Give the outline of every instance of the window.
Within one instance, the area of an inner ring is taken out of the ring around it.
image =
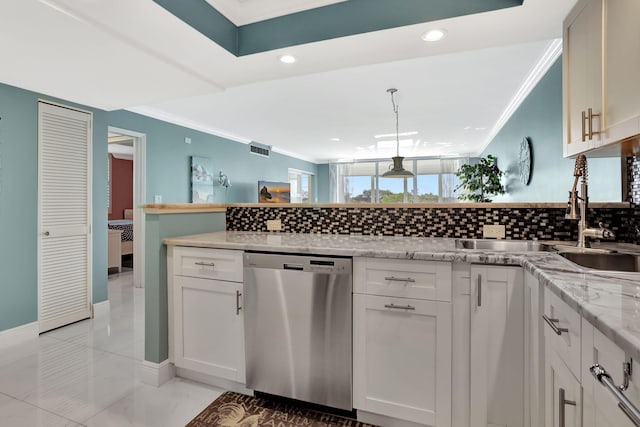
[[[455,174],[460,166],[468,162],[468,158],[443,159],[437,158],[427,158],[425,159],[405,159],[403,164],[405,168],[416,175],[412,178],[399,179],[395,178],[383,178],[382,174],[390,168],[392,162],[388,160],[367,161],[350,163],[342,163],[330,164],[331,188],[331,201],[339,203],[424,203],[457,202],[457,195],[453,191],[460,182]]]
[[[294,169],[289,169],[288,173],[290,186],[290,201],[293,203],[313,203],[315,200],[313,188],[314,188],[314,175],[311,173]]]

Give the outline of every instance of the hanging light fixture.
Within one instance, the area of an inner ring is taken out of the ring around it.
[[[386,90],[391,95],[391,99],[396,119],[396,133],[397,153],[395,157],[392,157],[393,164],[392,168],[383,174],[382,177],[387,178],[405,178],[412,177],[415,175],[413,173],[404,169],[402,164],[404,157],[399,156],[399,127],[398,110],[398,106],[395,101],[394,94],[398,91],[394,87]]]

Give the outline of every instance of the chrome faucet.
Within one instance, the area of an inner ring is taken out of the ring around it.
[[[577,157],[574,169],[574,174],[575,180],[571,191],[569,191],[569,200],[567,210],[565,216],[566,219],[579,219],[578,226],[578,237],[577,248],[586,248],[591,247],[586,238],[614,239],[615,235],[612,231],[604,227],[602,222],[599,223],[599,228],[593,228],[589,227],[587,219],[588,203],[588,189],[587,180],[588,176],[587,159],[583,153]],[[578,195],[577,187],[579,179],[581,183],[580,190],[580,195]]]

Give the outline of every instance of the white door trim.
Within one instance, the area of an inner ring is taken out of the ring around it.
[[[135,230],[133,259],[134,271],[134,287],[144,287],[145,279],[145,216],[143,206],[146,202],[146,134],[116,127],[109,126],[107,131],[133,137],[134,141],[133,184],[134,230]]]

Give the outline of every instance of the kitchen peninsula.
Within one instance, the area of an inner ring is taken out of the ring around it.
[[[191,292],[197,288],[201,297],[206,286],[205,280],[193,286],[179,278],[186,276],[208,277],[218,284],[236,286],[228,298],[235,316],[242,308],[242,254],[247,251],[353,257],[353,375],[354,381],[353,404],[361,420],[386,425],[472,426],[503,422],[513,425],[542,425],[542,417],[558,417],[557,385],[567,381],[578,383],[577,387],[560,386],[568,401],[578,401],[578,405],[562,408],[562,416],[588,419],[590,413],[613,417],[623,414],[614,404],[611,409],[595,403],[593,396],[603,394],[612,401],[607,391],[588,371],[595,361],[606,367],[616,383],[622,383],[620,364],[612,365],[610,361],[640,360],[639,274],[584,269],[551,252],[503,252],[457,249],[453,238],[411,237],[221,231],[166,239],[169,250],[169,280],[170,358],[174,363],[178,352],[185,361],[185,330],[180,331],[181,343],[172,342],[181,323],[172,313],[176,307],[176,292]],[[244,385],[244,360],[234,360],[239,368],[225,380]],[[626,394],[640,403],[637,381],[633,376]],[[220,346],[236,345],[236,354],[243,355],[243,343],[236,335]],[[222,276],[217,278],[215,257],[234,261],[224,261]],[[178,367],[178,374],[197,379],[199,373]],[[179,269],[196,268],[195,273],[180,273]],[[404,341],[404,335],[427,332]],[[194,251],[184,258],[179,254],[184,250]],[[177,308],[182,313],[190,311],[187,306]],[[627,251],[636,248],[632,245],[623,245]],[[212,379],[203,373],[201,380]]]

